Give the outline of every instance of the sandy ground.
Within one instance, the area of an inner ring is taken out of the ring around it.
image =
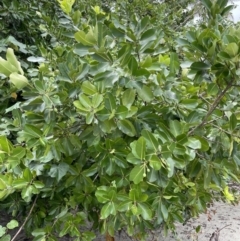
[[[236,206],[231,205],[226,203],[215,203],[206,213],[202,214],[196,219],[192,219],[188,221],[186,225],[176,224],[176,235],[170,234],[165,238],[160,230],[151,233],[146,241],[240,241],[240,203]],[[123,231],[115,235],[115,241],[135,241],[135,239],[131,238]],[[106,241],[106,236],[97,235],[96,241]],[[24,235],[20,235],[16,241],[30,240],[32,239],[23,239]],[[72,239],[68,237],[62,238],[58,240],[62,241],[71,241]],[[4,222],[1,220],[3,217],[0,213],[0,224],[6,224],[6,216]],[[214,232],[219,234],[219,236],[211,239],[211,237]],[[201,228],[197,234],[196,229],[200,224]]]
[[[201,215],[196,219],[192,219],[184,226],[181,224],[177,224],[176,235],[171,234],[167,237],[163,236],[160,231],[154,234],[150,235],[147,241],[240,241],[240,204],[236,206],[231,205],[226,203],[215,203],[212,207],[208,209],[207,213]],[[135,241],[135,239],[132,239],[123,232],[122,231],[121,235],[115,235],[115,241]],[[95,241],[106,241],[105,237],[100,237],[100,236],[95,239]],[[196,228],[199,224],[201,227],[200,231],[197,234]],[[216,233],[212,239],[211,238],[214,232]],[[217,233],[220,235],[217,237]]]

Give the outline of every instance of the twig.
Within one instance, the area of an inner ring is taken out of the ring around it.
[[[219,240],[220,231],[227,227],[231,225],[230,223],[229,225],[227,225],[220,229],[216,228],[218,229],[213,233],[212,234],[209,241],[219,241],[218,238]]]
[[[17,232],[14,236],[11,241],[14,241],[17,237],[25,225],[29,218],[33,210],[37,200],[38,196],[38,194],[35,198],[35,199],[31,208],[28,214],[23,223]]]
[[[236,135],[227,131],[216,125],[214,124],[210,124],[215,127],[222,132],[223,132],[231,136],[239,138],[239,135]]]
[[[210,109],[209,110],[201,123],[191,130],[188,134],[189,135],[193,134],[194,131],[199,128],[203,126],[204,126],[207,121],[207,120],[209,117],[214,111],[220,102],[221,100],[229,89],[232,87],[232,83],[235,81],[233,79],[232,82],[231,80],[222,92],[221,90],[221,92],[215,100]]]

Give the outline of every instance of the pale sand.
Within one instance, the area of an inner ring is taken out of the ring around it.
[[[240,241],[240,204],[236,206],[231,205],[226,203],[216,203],[208,209],[207,213],[201,215],[196,219],[192,219],[185,225],[180,224],[176,224],[176,235],[170,234],[166,237],[163,236],[159,230],[159,232],[155,231],[154,234],[149,235],[148,241],[210,241],[211,236],[215,232],[219,229],[224,228],[220,230],[218,239],[212,239],[211,241]],[[120,234],[115,236],[115,241],[130,241],[137,240],[127,236],[125,232],[121,232]],[[98,236],[94,241],[106,241],[105,237]],[[198,225],[202,225],[199,233],[196,233],[195,229]],[[226,225],[230,225],[226,227]]]

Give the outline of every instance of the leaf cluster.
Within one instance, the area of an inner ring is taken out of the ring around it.
[[[31,19],[36,5],[22,10],[22,23],[32,35],[26,43],[21,43],[23,36],[21,32],[10,38],[9,26],[4,22],[4,38],[13,40],[5,43],[1,51],[7,53],[0,58],[1,99],[0,110],[2,117],[0,124],[0,193],[1,207],[10,212],[14,218],[20,213],[27,218],[24,223],[26,232],[34,237],[34,241],[43,240],[53,241],[68,234],[76,240],[93,240],[96,234],[86,230],[86,223],[91,222],[93,230],[98,229],[113,236],[117,230],[126,229],[129,235],[143,238],[147,230],[162,227],[166,230],[174,228],[174,221],[185,222],[191,217],[205,211],[208,203],[215,199],[233,202],[237,200],[228,188],[229,181],[239,181],[239,89],[240,68],[239,63],[240,29],[231,25],[226,27],[219,8],[225,9],[225,1],[218,0],[209,10],[208,1],[202,1],[208,16],[207,22],[195,28],[181,28],[175,33],[177,16],[172,14],[166,18],[170,6],[174,8],[174,4],[165,3],[157,4],[146,1],[116,1],[107,3],[108,11],[98,2],[71,1],[61,0],[54,6],[42,0],[39,4],[33,1],[42,10],[38,14],[37,27]],[[6,240],[10,240],[5,227],[1,227],[0,234]],[[155,15],[146,13],[146,4]],[[16,0],[11,7],[19,7]],[[17,225],[12,220],[11,229]],[[135,12],[135,3],[140,7]]]

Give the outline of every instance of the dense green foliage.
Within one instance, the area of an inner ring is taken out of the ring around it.
[[[58,2],[43,0],[39,1],[29,0],[25,2],[2,0],[0,15],[2,19],[0,23],[1,34],[0,83],[0,209],[10,212],[14,219],[5,227],[0,226],[0,241],[12,240],[7,230],[16,228],[18,218],[28,235],[34,236],[34,241],[55,240],[67,234],[79,240],[94,240],[94,232],[86,231],[87,220],[93,224],[92,229],[113,235],[115,231],[126,228],[129,235],[144,239],[145,230],[160,228],[174,229],[174,221],[185,222],[191,217],[205,211],[208,203],[215,199],[221,199],[232,202],[237,200],[228,189],[228,182],[239,181],[240,152],[239,143],[239,81],[240,28],[223,18],[233,8],[224,0],[213,1],[203,0],[195,4],[201,4],[205,18],[199,25],[190,24],[195,10],[185,10],[190,1],[177,1],[156,3],[145,0],[121,1],[80,1],[62,0]]]

